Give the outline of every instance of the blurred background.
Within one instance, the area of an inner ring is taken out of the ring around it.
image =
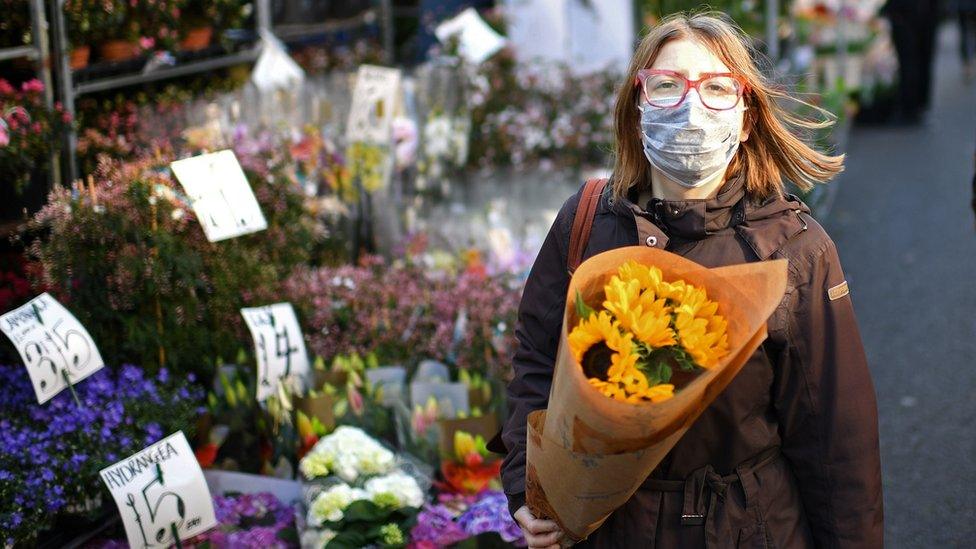
[[[974,221],[976,154],[976,0],[729,0],[704,3],[681,0],[156,0],[0,0],[0,313],[50,290],[82,320],[110,364],[135,364],[153,376],[163,368],[203,389],[198,402],[207,411],[180,428],[197,432],[193,445],[214,451],[213,466],[291,477],[302,448],[297,421],[251,399],[244,415],[226,401],[236,382],[253,383],[253,359],[238,309],[258,303],[293,302],[310,352],[329,368],[353,355],[414,372],[425,359],[444,364],[449,380],[480,394],[453,411],[430,412],[406,397],[406,430],[371,423],[371,435],[415,443],[423,418],[504,417],[504,387],[519,291],[557,209],[589,177],[607,174],[612,152],[611,105],[635,45],[646,29],[671,12],[710,8],[729,14],[753,40],[768,77],[809,103],[834,113],[836,124],[803,137],[825,149],[847,154],[847,169],[838,179],[802,195],[839,246],[879,395],[888,543],[891,547],[970,546],[976,534],[976,509],[967,484],[976,478],[976,319]],[[174,160],[221,149],[235,150],[269,223],[268,231],[217,247],[204,239],[167,165]],[[62,528],[67,503],[18,527],[14,543],[64,546],[104,518],[88,509],[83,527]],[[317,438],[339,423],[368,424],[347,410],[366,386],[355,386]],[[75,489],[84,502],[100,491],[97,481]],[[20,364],[9,344],[0,353],[7,364]],[[12,512],[0,505],[0,518],[13,533]],[[398,292],[383,290],[387,280],[399,280]]]

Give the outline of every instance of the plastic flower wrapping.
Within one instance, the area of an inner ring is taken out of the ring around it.
[[[591,385],[608,397],[631,403],[664,401],[674,396],[675,381],[687,382],[702,370],[713,366],[728,353],[727,321],[717,313],[718,303],[708,299],[706,291],[682,280],[665,281],[660,268],[629,261],[620,266],[604,287],[604,299],[601,309],[595,310],[585,303],[578,292],[576,298],[576,309],[580,319],[567,338],[573,356],[581,365]]]

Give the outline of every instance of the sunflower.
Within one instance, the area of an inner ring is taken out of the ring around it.
[[[656,296],[656,286],[659,281],[660,270],[655,268],[649,269],[632,261],[620,267],[619,275],[614,275],[605,287],[606,299],[603,303],[603,307],[614,315],[623,329],[632,332],[638,340],[654,348],[676,344],[674,331],[670,327],[671,310],[667,305],[666,299]],[[656,271],[656,275],[650,271]]]
[[[675,330],[677,331],[679,343],[689,353],[696,364],[706,369],[713,367],[728,353],[727,321],[717,313],[718,303],[708,299],[705,291],[686,284],[680,291],[674,293]]]
[[[606,311],[601,311],[580,321],[568,336],[568,342],[572,353],[577,362],[582,363],[583,357],[590,348],[599,343],[603,342],[612,350],[618,354],[629,355],[633,353],[632,340],[633,336],[629,333],[625,334],[621,333],[618,322],[614,321],[611,315]]]

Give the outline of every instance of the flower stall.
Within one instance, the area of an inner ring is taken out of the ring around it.
[[[57,90],[0,62],[0,164],[17,228],[0,261],[0,321],[11,344],[0,345],[0,439],[0,545],[122,547],[139,531],[148,547],[492,547],[525,546],[499,484],[500,459],[485,447],[506,416],[504,384],[509,377],[520,289],[559,205],[586,177],[602,172],[613,143],[612,109],[621,74],[613,67],[581,73],[565,64],[521,61],[509,47],[473,63],[456,37],[443,40],[420,64],[392,69],[380,12],[369,1],[319,9],[344,15],[315,25],[266,2],[171,0],[153,3],[69,1],[51,22],[55,69],[62,75]],[[818,2],[796,2],[775,27],[785,52],[780,64],[795,73],[814,67],[806,90],[824,93],[819,105],[843,113],[849,101],[883,94],[887,66],[872,9],[849,13]],[[8,0],[10,19],[0,22],[0,47],[22,47],[32,24],[26,0]],[[759,2],[735,1],[724,5],[754,37],[769,29]],[[48,322],[32,299],[42,293],[64,307],[83,331]],[[296,78],[283,87],[257,78],[250,65],[279,62]],[[85,378],[73,374],[82,344],[98,350],[105,366]],[[143,484],[126,499],[103,476],[111,466]],[[837,65],[836,21],[850,21],[848,66]],[[640,2],[648,21],[694,2]],[[40,373],[64,388],[43,403],[33,399]],[[174,436],[188,442],[186,475],[171,472],[180,448],[167,446]],[[492,30],[505,35],[505,12],[497,7],[480,13]],[[185,172],[187,159],[203,166],[217,155],[234,159],[227,165]],[[25,212],[21,189],[35,189],[38,201]],[[856,87],[848,77],[852,67],[869,67]],[[62,185],[37,183],[63,167]],[[24,339],[26,323],[45,338]],[[195,191],[201,181],[221,192]]]

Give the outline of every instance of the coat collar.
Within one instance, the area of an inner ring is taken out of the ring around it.
[[[760,260],[768,259],[794,237],[807,229],[810,209],[795,195],[773,196],[758,204],[748,198],[742,177],[729,180],[715,197],[708,199],[686,200],[667,200],[653,199],[643,208],[635,203],[636,197],[634,192],[623,198],[612,199],[612,187],[609,183],[598,212],[611,212],[622,217],[648,219],[670,237],[686,240],[701,240],[729,228],[733,229],[740,238],[747,243]]]

